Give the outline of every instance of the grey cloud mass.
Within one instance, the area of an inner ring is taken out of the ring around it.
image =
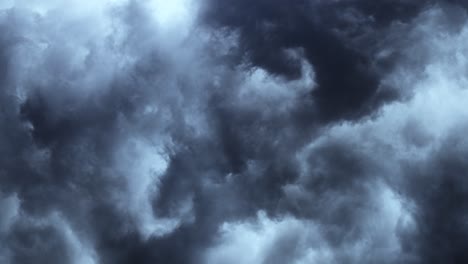
[[[0,10],[0,264],[51,263],[70,264],[147,264],[152,263],[210,264],[401,263],[468,263],[468,174],[468,143],[465,135],[468,124],[468,47],[468,6],[464,1],[336,0],[267,1],[263,0],[104,0],[98,1],[2,0]]]

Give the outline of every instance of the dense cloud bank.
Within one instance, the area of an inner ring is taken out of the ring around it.
[[[100,1],[4,0],[0,4],[0,264],[48,263],[101,264],[136,263],[280,263],[464,263],[468,261],[468,143],[465,135],[468,128],[468,13],[464,1],[336,0],[332,1],[222,0],[104,0]]]

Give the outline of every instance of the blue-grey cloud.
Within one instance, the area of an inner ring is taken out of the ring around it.
[[[17,0],[0,3],[0,210],[0,262],[9,264],[40,263],[316,263],[463,263],[467,258],[465,180],[467,147],[463,134],[466,127],[466,83],[468,30],[466,5],[460,1],[372,1],[356,0],[324,1],[214,1],[109,0],[96,2],[25,1]]]

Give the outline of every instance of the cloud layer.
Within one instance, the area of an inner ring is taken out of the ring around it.
[[[468,125],[467,90],[468,48],[468,6],[460,1],[413,1],[317,0],[284,2],[260,0],[192,1],[129,0],[77,1],[40,1],[6,0],[0,6],[0,262],[8,264],[43,263],[101,264],[130,263],[300,263],[465,263],[468,259],[467,197],[468,143],[464,134]]]

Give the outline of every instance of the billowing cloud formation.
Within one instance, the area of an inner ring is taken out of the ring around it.
[[[221,1],[161,0],[45,1],[8,0],[0,3],[0,126],[0,262],[9,264],[38,263],[114,264],[121,263],[463,263],[468,261],[467,197],[468,145],[464,136],[468,123],[467,93],[468,48],[467,5],[459,1],[379,1],[351,0],[323,1]]]

